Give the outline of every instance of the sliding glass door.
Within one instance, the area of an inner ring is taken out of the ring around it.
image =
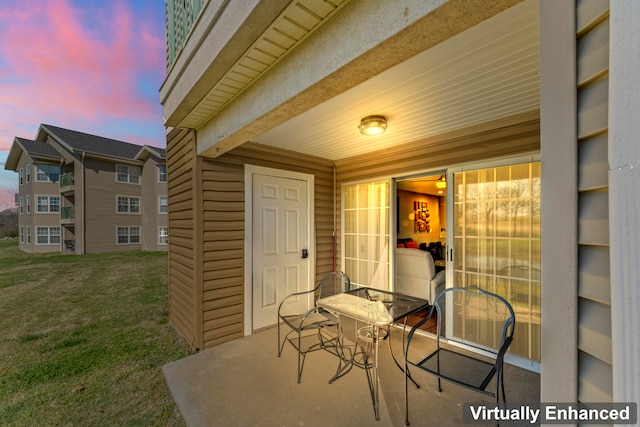
[[[535,362],[540,361],[540,162],[532,162],[480,169],[451,169],[448,174],[447,185],[446,210],[450,216],[446,229],[447,251],[447,287],[480,287],[505,297],[512,305],[516,313],[516,336],[509,353]],[[390,201],[397,198],[389,193],[392,187],[388,178],[372,181],[344,185],[342,203],[342,231],[343,269],[355,284],[391,290],[389,274],[396,236],[392,234],[390,215],[395,218],[390,209]],[[495,338],[492,326],[458,319],[461,326],[452,333],[464,340],[472,336],[482,336],[485,341],[480,346],[491,343]],[[413,176],[411,180],[417,182],[422,178]],[[424,181],[432,181],[425,174]]]
[[[540,361],[540,162],[522,164],[453,173],[453,263],[452,286],[461,287],[475,286],[498,294],[506,298],[512,305],[516,314],[515,340],[510,349],[510,353],[535,361]],[[473,327],[487,329],[483,331],[473,330],[474,336],[484,335],[486,345],[496,338],[491,326],[476,322]],[[464,339],[466,334],[473,334],[462,326],[453,332],[460,338]],[[459,319],[458,325],[470,324]]]

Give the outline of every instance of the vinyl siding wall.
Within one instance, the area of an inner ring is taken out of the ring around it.
[[[194,199],[196,192],[194,187],[197,183],[196,179],[195,132],[175,129],[168,134],[167,140],[168,208],[169,240],[168,255],[169,319],[178,332],[195,348],[202,348],[202,301],[201,269],[195,268],[200,258],[197,252],[201,247],[196,245],[198,229],[197,225],[196,208],[202,203]]]
[[[196,348],[210,347],[244,336],[244,258],[245,200],[244,165],[248,164],[315,175],[316,280],[333,269],[333,162],[251,143],[245,144],[215,159],[195,158],[195,135],[186,131],[172,131],[168,140],[169,206],[169,231],[170,235],[169,258],[170,318],[177,330]]]
[[[535,112],[522,114],[448,133],[406,145],[390,150],[384,150],[371,154],[343,160],[336,162],[338,185],[367,179],[404,176],[431,169],[439,169],[481,160],[538,151],[540,138],[540,126],[539,113]]]
[[[84,231],[86,236],[85,242],[85,253],[91,253],[113,251],[119,251],[138,250],[142,249],[142,244],[116,244],[116,227],[122,226],[137,227],[142,227],[142,213],[117,213],[117,196],[139,197],[142,203],[142,184],[121,183],[116,181],[116,163],[97,159],[86,158],[84,164],[84,171],[85,187],[84,191],[86,214],[85,220],[86,226]],[[142,229],[140,235],[142,241]]]
[[[244,165],[248,164],[311,174],[315,176],[316,280],[333,268],[332,257],[333,168],[332,162],[251,143],[247,143],[214,160],[204,159],[202,163],[203,239],[203,347],[210,347],[243,336],[244,324],[244,228],[244,210],[245,200]]]
[[[609,42],[609,2],[605,0],[590,0],[576,2],[577,39],[578,127],[578,330],[578,400],[586,402],[609,402],[613,401],[610,281],[608,197],[608,96]]]

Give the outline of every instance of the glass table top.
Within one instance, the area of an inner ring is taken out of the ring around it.
[[[344,315],[375,325],[383,326],[388,325],[424,308],[428,307],[429,302],[424,299],[392,292],[366,287],[361,287],[346,292],[319,299],[318,306],[332,312]]]

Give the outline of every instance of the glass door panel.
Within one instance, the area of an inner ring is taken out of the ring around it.
[[[389,180],[371,182],[346,185],[343,188],[344,205],[344,230],[343,234],[345,251],[344,256],[344,271],[350,278],[352,283],[384,289],[389,289],[389,220]]]
[[[512,354],[536,361],[540,359],[540,162],[453,173],[454,223],[452,241],[454,249],[452,286],[461,287],[475,286],[501,295],[511,303],[516,314],[515,340],[510,349]],[[479,340],[478,345],[493,346],[497,334],[490,325],[474,324],[467,319],[458,319],[459,326],[452,330],[459,339],[468,340],[467,334]]]

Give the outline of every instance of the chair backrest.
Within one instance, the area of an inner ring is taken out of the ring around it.
[[[322,298],[341,293],[350,290],[351,286],[349,277],[345,273],[339,272],[330,272],[323,277],[317,286],[316,299]]]
[[[434,262],[430,252],[405,248],[396,248],[397,291],[404,294],[424,298],[431,301],[436,295],[431,295],[431,281],[435,276],[436,272]]]
[[[440,292],[434,302],[432,309],[437,310],[437,339],[439,347],[441,337],[476,347],[496,355],[500,352],[505,344],[509,345],[513,337],[515,325],[515,315],[512,307],[508,301],[499,295],[474,287],[467,288],[449,288]]]

